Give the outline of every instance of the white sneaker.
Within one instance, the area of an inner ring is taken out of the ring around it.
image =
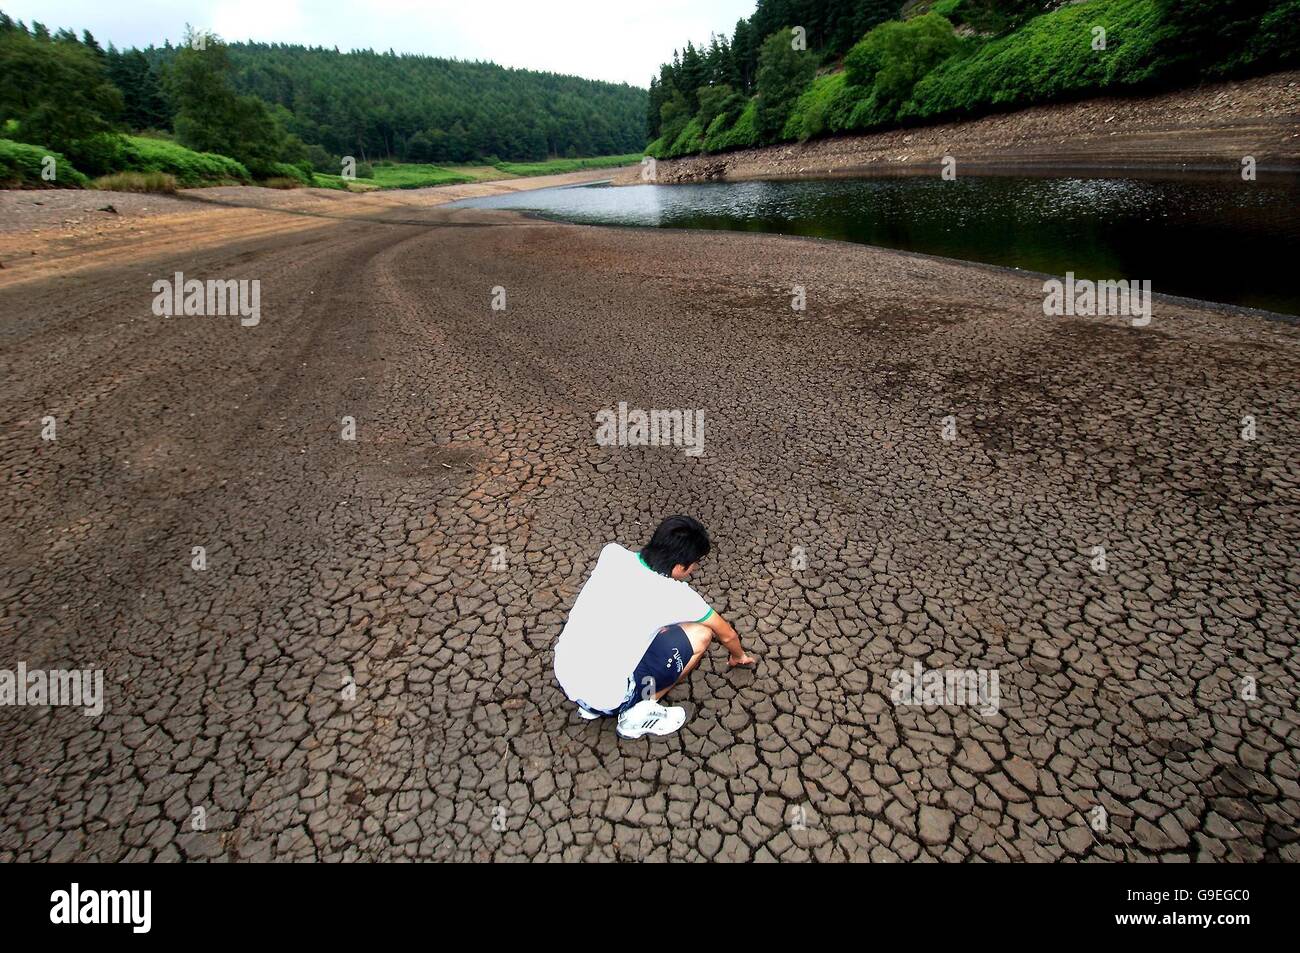
[[[587,709],[579,705],[578,708],[578,712],[581,718],[585,720],[597,720],[603,717],[601,714]]]
[[[686,713],[683,707],[666,707],[652,699],[640,702],[618,716],[617,733],[625,739],[636,739],[648,734],[663,736],[676,732],[686,722]]]

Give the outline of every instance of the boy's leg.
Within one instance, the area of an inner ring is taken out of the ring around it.
[[[680,682],[696,668],[700,662],[712,639],[712,630],[702,624],[693,622],[679,623],[676,627],[681,629],[690,643],[692,652],[691,657],[675,680],[666,687],[656,693],[655,698],[660,699],[673,687]]]
[[[713,636],[707,627],[693,623],[666,625],[656,633],[633,674],[636,690],[619,710],[618,734],[623,738],[636,739],[648,734],[667,735],[679,729],[686,719],[685,708],[660,706],[657,701],[697,665]]]
[[[624,710],[643,701],[660,699],[697,666],[712,638],[710,628],[697,623],[689,622],[665,626],[659,630],[634,672],[635,694],[624,706]]]

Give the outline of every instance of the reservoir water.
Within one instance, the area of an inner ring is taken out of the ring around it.
[[[1251,183],[1235,175],[1090,178],[968,175],[949,182],[934,176],[618,186],[599,184],[535,190],[456,202],[455,206],[522,210],[563,221],[607,225],[738,230],[829,238],[1060,275],[1073,271],[1077,278],[1151,280],[1153,292],[1300,315],[1300,177],[1263,174]]]

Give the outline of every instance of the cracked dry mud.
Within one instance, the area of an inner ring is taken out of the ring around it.
[[[1152,326],[1042,316],[1039,279],[870,248],[773,236],[587,228],[424,206],[384,222],[310,219],[192,252],[180,246],[21,281],[0,288],[3,500],[0,667],[103,667],[108,709],[97,719],[67,708],[0,708],[0,860],[356,859],[1297,860],[1297,507],[1298,329],[1287,324],[1158,301]],[[691,712],[684,730],[670,738],[621,743],[609,722],[581,722],[552,679],[550,647],[602,543],[640,544],[657,519],[677,510],[699,516],[716,539],[697,585],[759,658],[755,671],[728,670],[719,647],[671,698]],[[262,322],[152,316],[150,282],[179,269],[194,277],[261,278]],[[596,445],[594,412],[618,405],[705,410],[705,453]],[[1000,711],[893,705],[889,672],[919,661],[928,669],[983,668],[1000,673]],[[808,287],[808,312],[790,311],[791,285]],[[39,439],[44,414],[60,421],[55,443]],[[342,416],[357,418],[357,442],[340,440]],[[191,547],[207,547],[208,570],[191,570]],[[495,285],[508,289],[505,313],[489,310]],[[1238,435],[1246,414],[1258,418],[1256,441]],[[1107,547],[1107,573],[1090,568],[1096,545]],[[957,440],[940,439],[946,415],[957,418]],[[1257,700],[1240,697],[1244,676],[1258,680]]]

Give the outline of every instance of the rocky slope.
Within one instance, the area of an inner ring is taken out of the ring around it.
[[[1148,97],[1107,97],[1038,107],[966,121],[819,140],[656,162],[656,182],[664,183],[828,175],[938,174],[944,156],[955,158],[957,171],[1007,169],[1030,171],[1100,171],[1130,169],[1239,171],[1243,156],[1254,156],[1259,170],[1300,172],[1300,70],[1240,81],[1219,83]],[[623,170],[615,181],[626,184],[640,181],[639,170]]]

